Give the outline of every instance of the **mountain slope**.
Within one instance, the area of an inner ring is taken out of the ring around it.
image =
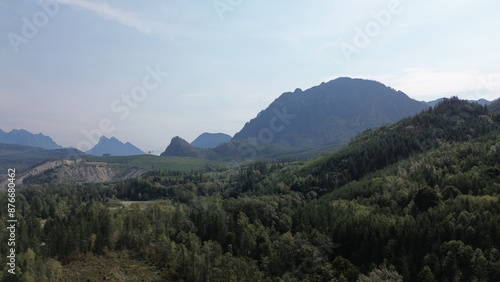
[[[48,150],[36,147],[32,147],[13,144],[0,144],[0,170],[6,172],[8,168],[16,168],[16,174],[21,174],[34,167],[51,160],[64,159],[77,159],[86,155],[84,153],[76,149],[62,149]],[[0,181],[3,180],[6,175],[0,175]]]
[[[489,111],[496,113],[500,113],[500,98],[494,101],[489,105],[488,106]]]
[[[335,143],[347,143],[351,138],[365,130],[400,120],[401,118],[415,114],[428,107],[426,104],[411,99],[401,91],[397,91],[378,82],[369,80],[345,78],[339,78],[304,91],[298,89],[293,92],[284,93],[256,117],[246,124],[241,131],[234,135],[233,141],[241,141],[251,138],[256,138],[263,144],[276,144],[299,148],[310,148]]]
[[[123,165],[110,165],[109,163],[101,162],[89,162],[82,158],[83,159],[69,160],[64,160],[50,161],[34,168],[18,177],[17,180],[19,183],[30,184],[41,184],[72,183],[98,183],[107,182],[119,179],[124,180],[137,177],[147,172],[147,170],[135,167],[131,167]]]
[[[172,139],[170,143],[166,149],[161,155],[162,156],[180,156],[197,157],[201,157],[201,151],[203,151],[199,148],[196,148],[190,144],[185,140],[177,136],[173,138]]]
[[[302,223],[297,231],[308,233],[321,229],[341,246],[334,251],[361,268],[369,263],[391,265],[404,277],[403,281],[450,281],[459,277],[458,281],[498,281],[500,274],[497,252],[500,245],[500,233],[498,233],[500,180],[500,135],[498,129],[485,135],[466,141],[443,143],[437,148],[397,162],[367,175],[357,181],[351,181],[315,201],[311,201],[297,211],[293,221]],[[490,268],[478,267],[479,260]]]
[[[101,156],[105,154],[109,154],[113,156],[121,156],[138,155],[145,154],[145,153],[130,143],[123,143],[114,137],[108,138],[102,135],[99,142],[90,150],[85,153],[96,156]]]
[[[316,159],[302,169],[302,174],[311,174],[318,178],[318,187],[323,187],[328,191],[354,180],[357,180],[369,173],[385,167],[410,156],[438,148],[444,143],[459,142],[465,141],[485,135],[500,128],[500,121],[497,114],[488,114],[487,108],[476,103],[472,103],[454,98],[444,100],[437,105],[413,117],[404,119],[396,123],[384,126],[364,133],[354,140],[347,146],[337,151]],[[300,184],[295,187],[300,190]]]
[[[23,129],[19,130],[15,129],[7,133],[0,129],[0,143],[10,144],[14,144],[26,146],[37,147],[45,149],[58,149],[63,148],[57,144],[48,136],[41,134],[43,133],[33,134]]]
[[[192,142],[191,143],[192,146],[199,148],[214,148],[218,146],[223,143],[229,142],[232,138],[231,136],[223,133],[204,133],[199,136]]]

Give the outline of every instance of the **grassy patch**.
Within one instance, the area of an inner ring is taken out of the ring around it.
[[[125,165],[131,167],[135,166],[149,170],[164,170],[162,171],[171,170],[183,171],[198,170],[203,170],[208,167],[226,167],[228,163],[207,160],[202,158],[182,157],[166,157],[150,155],[137,155],[135,156],[110,156],[106,157],[96,156],[88,156],[86,161],[93,162],[105,162],[111,165]]]
[[[164,281],[161,276],[161,272],[155,267],[148,264],[140,260],[133,258],[126,252],[111,252],[106,255],[102,256],[93,255],[89,254],[81,255],[71,262],[63,267],[63,272],[60,281],[73,281],[71,282],[88,281]]]

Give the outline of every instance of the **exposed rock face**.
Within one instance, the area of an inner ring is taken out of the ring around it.
[[[75,160],[58,160],[46,162],[27,171],[16,178],[16,184],[27,184],[34,183],[36,184],[49,183],[53,184],[58,183],[99,183],[112,181],[118,179],[125,179],[134,178],[148,171],[140,168],[130,168],[126,169],[109,166],[108,163],[100,162],[86,162],[85,159],[77,159]],[[0,184],[0,191],[3,187],[7,187],[8,182],[6,181]]]
[[[58,174],[58,178],[64,182],[69,182],[63,180],[71,180],[71,182],[84,183],[96,183],[107,182],[113,180],[120,173],[116,170],[106,164],[99,164],[87,163],[82,165],[74,166],[67,166],[61,167]]]
[[[29,177],[38,175],[50,169],[53,169],[64,165],[69,166],[77,164],[85,163],[84,159],[78,159],[74,160],[63,160],[49,161],[30,170],[23,174],[22,175],[22,176],[17,178],[17,182],[18,180],[22,184],[24,180]]]

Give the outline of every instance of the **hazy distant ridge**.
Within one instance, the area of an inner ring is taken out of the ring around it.
[[[138,155],[145,154],[144,152],[132,144],[128,142],[127,143],[123,143],[119,140],[114,137],[108,138],[102,135],[99,141],[91,150],[85,152],[88,154],[96,156],[101,156],[105,154],[109,154],[112,156],[123,156]]]
[[[492,102],[485,99],[480,99],[478,100],[466,100],[469,102],[475,102],[481,105],[486,106],[492,103]],[[430,106],[434,106],[438,104],[440,102],[446,99],[447,98],[441,98],[431,101],[423,102]]]
[[[192,146],[199,148],[214,148],[218,146],[223,143],[229,142],[232,138],[231,136],[223,133],[204,133],[199,136],[192,142],[191,143]]]
[[[23,129],[17,130],[19,129],[14,129],[7,133],[0,129],[0,143],[10,144],[14,144],[26,146],[36,147],[46,149],[59,149],[63,147],[53,141],[50,137],[45,135],[41,133],[33,134]]]

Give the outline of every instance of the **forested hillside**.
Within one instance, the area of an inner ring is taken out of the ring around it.
[[[500,113],[500,98],[496,100],[491,103],[488,107],[489,111],[493,113]]]
[[[259,162],[237,168],[208,168],[203,171],[152,171],[136,179],[106,184],[27,186],[19,189],[17,201],[19,228],[17,235],[17,277],[2,270],[2,281],[39,281],[78,280],[67,271],[88,268],[88,257],[113,261],[113,266],[88,272],[90,281],[120,281],[118,273],[137,273],[138,264],[130,262],[117,267],[115,261],[128,256],[150,266],[139,266],[143,276],[159,281],[387,281],[500,281],[500,114],[490,113],[486,107],[452,98],[411,118],[361,134],[342,149],[305,162]],[[1,209],[0,229],[6,230],[6,209]],[[121,200],[142,201],[129,206]],[[1,244],[0,253],[7,253],[7,244]],[[1,231],[2,242],[6,242],[8,233]],[[0,197],[1,206],[7,206],[6,197]]]

